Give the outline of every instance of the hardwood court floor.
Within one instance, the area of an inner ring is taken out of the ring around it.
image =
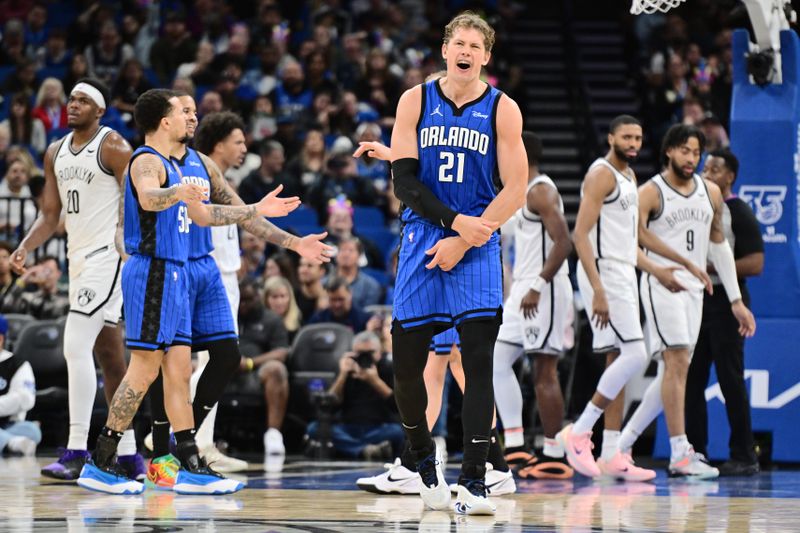
[[[741,532],[781,532],[800,531],[800,471],[767,472],[752,478],[730,478],[712,482],[686,482],[669,480],[660,473],[655,483],[624,484],[592,482],[582,479],[565,482],[520,482],[518,494],[493,498],[498,508],[496,517],[455,517],[452,512],[425,511],[418,496],[379,496],[355,490],[354,479],[380,471],[380,465],[355,463],[319,463],[297,462],[287,464],[281,474],[264,475],[258,463],[246,475],[248,488],[234,495],[223,497],[178,495],[150,490],[139,496],[112,496],[88,492],[71,483],[51,482],[39,476],[39,468],[50,460],[13,458],[0,460],[0,532],[50,531],[71,533],[105,531],[118,533],[160,531],[237,532],[241,531],[314,532],[423,531],[427,532],[508,531],[514,532],[535,531],[581,532],[586,531]],[[451,467],[447,477],[454,481],[458,472]]]

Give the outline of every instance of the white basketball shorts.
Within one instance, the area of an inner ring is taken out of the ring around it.
[[[98,247],[90,247],[70,253],[69,260],[69,286],[70,312],[86,316],[93,316],[98,312],[102,313],[104,322],[115,325],[119,322],[122,310],[122,301],[121,278],[122,261],[113,243]]]

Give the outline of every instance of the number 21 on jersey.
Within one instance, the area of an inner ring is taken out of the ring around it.
[[[445,161],[439,166],[439,182],[453,182],[454,173],[456,178],[456,183],[463,183],[463,170],[465,158],[465,153],[460,153],[444,152],[440,152],[440,158]],[[456,167],[454,171],[454,166]]]

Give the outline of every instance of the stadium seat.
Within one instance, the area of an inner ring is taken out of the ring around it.
[[[47,78],[51,77],[62,81],[65,77],[67,72],[67,66],[57,66],[55,67],[44,67],[38,70],[36,74],[38,82],[40,82]],[[64,89],[67,93],[70,89],[65,87]]]
[[[375,207],[357,206],[354,209],[354,213],[353,218],[355,227],[362,228],[385,228],[385,218],[383,212],[379,209]]]
[[[318,226],[319,224],[316,212],[312,209],[301,205],[301,206],[284,217],[274,218],[270,219],[275,225],[283,229],[300,226]]]
[[[371,227],[363,228],[357,225],[357,237],[363,237],[371,241],[375,244],[383,256],[386,257],[399,240],[399,238],[385,227]]]
[[[353,337],[352,331],[343,325],[332,323],[322,323],[305,326],[299,331],[291,349],[288,364],[292,383],[306,385],[312,380],[321,379],[328,384],[332,382],[338,372],[339,360],[344,352],[350,349]]]
[[[361,268],[361,272],[370,277],[374,279],[383,287],[387,287],[390,281],[390,277],[387,272],[379,269],[365,267]]]
[[[35,320],[31,315],[10,313],[5,315],[4,315],[8,323],[8,331],[5,338],[5,349],[14,352],[16,341],[19,337],[22,331],[27,325]]]

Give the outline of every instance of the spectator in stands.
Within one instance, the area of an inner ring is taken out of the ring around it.
[[[88,63],[84,55],[80,53],[77,53],[72,56],[64,81],[64,86],[66,91],[70,91],[77,84],[78,80],[89,76],[89,68]]]
[[[131,119],[127,125],[134,126],[132,117],[134,105],[142,93],[152,88],[150,82],[145,78],[143,66],[139,60],[135,58],[131,58],[126,60],[123,64],[118,77],[112,88],[112,105],[122,112],[131,113]]]
[[[705,110],[701,101],[693,96],[687,96],[682,103],[683,124],[699,126],[705,115]]]
[[[28,97],[34,95],[36,91],[36,65],[34,61],[25,57],[18,61],[14,70],[7,78],[3,84],[2,89],[2,94],[15,93],[26,94]]]
[[[355,334],[365,330],[370,317],[365,311],[353,305],[351,290],[347,281],[336,275],[330,275],[324,285],[328,298],[328,308],[317,312],[311,318],[307,323],[315,323],[332,322],[348,326]]]
[[[337,247],[340,241],[355,236],[359,237],[364,251],[363,257],[359,259],[359,266],[380,269],[384,269],[384,263],[383,254],[372,241],[356,234],[354,230],[353,211],[351,204],[346,198],[340,196],[335,199],[330,201],[327,212],[328,217],[325,228],[328,233],[326,240],[327,243]]]
[[[255,235],[243,229],[240,229],[241,247],[241,268],[239,272],[239,280],[248,277],[257,278],[261,276],[264,271],[266,260],[265,255],[266,245],[266,241]]]
[[[49,33],[44,47],[38,50],[36,57],[37,65],[39,69],[44,68],[69,67],[72,57],[72,51],[67,48],[66,31],[61,28],[52,28]]]
[[[315,95],[324,92],[331,94],[335,96],[338,92],[338,87],[329,69],[328,60],[326,56],[323,52],[317,51],[310,54],[306,60],[306,71],[307,83],[309,87]]]
[[[8,151],[10,146],[10,139],[11,137],[9,125],[0,123],[0,174],[5,175],[7,168],[7,164],[6,160]]]
[[[196,92],[194,84],[190,78],[184,78],[176,77],[173,81],[171,89],[190,95],[194,98]]]
[[[294,182],[299,184],[303,191],[321,179],[326,166],[326,153],[323,133],[320,129],[312,128],[307,131],[305,137],[302,147],[298,155],[289,162],[286,167],[287,172],[291,175]]]
[[[25,58],[24,25],[19,19],[11,18],[6,23],[2,33],[2,41],[0,41],[0,64],[5,65],[12,65],[16,64]]]
[[[134,49],[135,55],[146,69],[150,67],[150,51],[157,38],[160,24],[160,2],[152,1],[146,3],[144,7],[134,12],[124,16],[122,22],[122,34],[124,42],[131,45]]]
[[[261,95],[256,98],[254,102],[254,110],[250,117],[248,137],[251,143],[262,143],[267,139],[275,135],[277,128],[277,122],[272,101],[265,95]]]
[[[338,197],[347,197],[353,204],[370,206],[375,205],[382,201],[371,181],[367,178],[358,175],[355,159],[351,157],[352,149],[352,144],[348,143],[340,149],[336,146],[332,147],[328,161],[326,171],[322,178],[312,185],[307,193],[308,203],[317,210],[320,215],[324,213],[330,201]]]
[[[389,61],[382,49],[375,47],[368,54],[365,76],[361,78],[356,88],[356,94],[359,100],[370,104],[381,116],[383,125],[390,127],[393,123],[393,117],[401,91],[401,81],[389,69]]]
[[[8,321],[0,314],[0,452],[31,457],[35,455],[36,447],[41,441],[41,431],[38,424],[25,420],[26,413],[34,407],[36,394],[35,378],[29,362],[5,349],[5,339],[8,332]]]
[[[336,267],[336,275],[348,282],[352,295],[353,305],[358,308],[365,309],[370,306],[382,303],[383,289],[376,280],[362,272],[359,267],[359,260],[363,254],[363,246],[358,238],[352,236],[340,240],[338,244],[338,252],[335,259]]]
[[[281,277],[287,280],[293,287],[296,283],[295,268],[295,264],[289,254],[281,250],[277,252],[270,254],[266,261],[263,276],[265,280],[272,277]]]
[[[45,3],[41,2],[35,2],[31,7],[28,13],[25,31],[25,40],[27,47],[26,53],[29,57],[33,57],[40,49],[44,47],[48,34],[48,30],[46,26],[48,15],[47,7]]]
[[[319,127],[325,136],[332,134],[332,119],[338,112],[338,107],[334,105],[332,95],[326,92],[321,92],[316,94],[313,101],[311,114],[315,127]]]
[[[180,64],[191,62],[195,58],[197,45],[186,28],[185,15],[179,11],[170,11],[166,16],[163,27],[163,35],[153,44],[150,54],[151,67],[163,82],[170,81]]]
[[[207,42],[201,42],[197,47],[196,55],[193,61],[184,63],[179,66],[176,73],[176,77],[180,78],[185,77],[191,78],[195,85],[212,85],[216,79],[217,75],[210,66],[214,58],[214,53],[213,46]]]
[[[706,138],[705,152],[709,153],[723,149],[728,147],[730,143],[727,133],[720,120],[710,111],[705,113],[699,125]]]
[[[340,104],[338,107],[338,112],[331,119],[331,128],[332,132],[349,137],[353,135],[358,124],[359,104],[358,99],[355,93],[351,91],[345,91],[342,95]]]
[[[280,51],[280,47],[275,43],[271,41],[260,46],[258,54],[259,62],[257,67],[246,71],[243,77],[242,81],[254,88],[259,95],[269,95],[276,87],[278,83],[278,74],[279,65],[283,60]]]
[[[334,398],[341,416],[341,422],[332,425],[331,437],[335,450],[346,457],[370,460],[386,460],[398,455],[404,440],[403,432],[397,420],[392,387],[393,377],[391,361],[383,355],[379,337],[374,332],[362,332],[355,336],[351,351],[344,353],[339,361],[339,373],[328,391]],[[318,422],[312,422],[307,429],[309,439],[317,438]]]
[[[264,303],[267,308],[281,318],[288,334],[288,341],[291,346],[301,325],[302,317],[300,310],[295,299],[292,284],[284,277],[274,276],[269,278],[265,281],[264,288]]]
[[[220,95],[215,91],[207,91],[203,96],[198,107],[198,117],[201,118],[207,114],[219,112],[223,111],[223,104]]]
[[[0,237],[15,242],[19,239],[18,231],[21,224],[28,229],[36,217],[36,209],[32,200],[28,183],[31,177],[29,169],[22,157],[9,161],[7,171],[0,185]]]
[[[260,150],[261,160],[261,167],[254,171],[243,180],[239,186],[239,195],[245,203],[257,202],[279,185],[283,185],[283,189],[280,195],[284,197],[299,196],[301,192],[297,182],[288,173],[284,171],[285,157],[283,146],[277,141],[269,140],[262,145]]]
[[[10,266],[10,257],[13,252],[13,248],[11,244],[5,241],[0,241],[0,308],[2,308],[4,302],[7,294],[11,291],[14,286],[15,282]]]
[[[243,116],[249,116],[252,107],[252,103],[258,95],[253,89],[248,86],[241,84],[242,68],[237,61],[230,61],[224,64],[219,77],[215,86],[216,93],[219,93],[225,108],[238,113]]]
[[[87,47],[84,51],[90,72],[108,86],[112,86],[119,75],[122,64],[134,57],[134,51],[132,46],[123,42],[114,20],[108,20],[102,24],[98,41]]]
[[[280,82],[270,94],[276,113],[280,117],[286,117],[296,124],[300,130],[304,130],[313,103],[313,93],[306,83],[305,74],[300,64],[296,61],[287,61],[280,71]]]
[[[304,258],[300,258],[297,270],[298,283],[294,292],[297,304],[302,314],[303,323],[306,324],[315,313],[328,307],[327,293],[322,282],[326,272],[326,267],[322,264],[316,264]]]
[[[353,33],[344,36],[342,40],[342,52],[336,63],[336,77],[342,87],[346,90],[350,91],[354,90],[361,76],[366,63],[366,56],[364,42],[365,33]]]
[[[267,406],[266,419],[267,430],[264,435],[265,453],[275,455],[285,455],[285,449],[281,429],[286,411],[289,393],[288,374],[285,363],[289,350],[288,335],[281,318],[264,306],[259,290],[258,282],[252,279],[245,279],[240,284],[239,329],[240,350],[243,356],[242,365],[242,372],[257,371],[264,388]]]
[[[17,93],[12,96],[11,101],[9,117],[0,124],[6,124],[11,134],[11,142],[14,144],[22,145],[29,149],[32,153],[38,157],[43,153],[46,147],[46,135],[45,128],[41,120],[33,116],[29,95],[25,93]]]
[[[69,309],[69,300],[67,292],[58,289],[58,282],[62,274],[57,258],[51,256],[43,256],[34,266],[29,268],[17,281],[14,287],[7,295],[2,308],[3,313],[14,313],[31,315],[38,320],[55,319],[65,316]]]
[[[66,97],[61,81],[56,78],[49,77],[45,79],[42,83],[37,94],[35,105],[32,111],[32,116],[41,121],[47,134],[54,129],[67,128],[67,122]]]
[[[389,167],[386,161],[370,157],[366,152],[356,160],[358,175],[367,178],[371,180],[376,190],[382,194],[386,192],[390,176],[389,171]],[[376,123],[372,122],[366,122],[359,125],[356,131],[355,136],[357,143],[364,142],[380,142],[382,139],[382,134],[380,126]]]

